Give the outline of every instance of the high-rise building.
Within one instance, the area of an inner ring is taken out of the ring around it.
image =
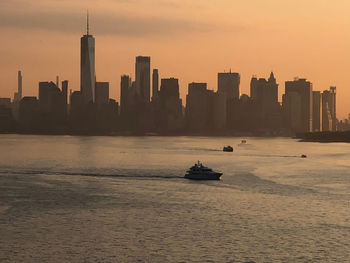
[[[227,122],[227,106],[228,104],[226,95],[218,92],[213,95],[213,125],[216,130],[222,130],[226,128]]]
[[[22,75],[21,71],[18,71],[18,94],[17,92],[18,96],[18,100],[20,100],[22,97]]]
[[[64,104],[67,105],[68,103],[67,99],[68,97],[67,98],[68,94],[68,80],[64,80],[64,82],[63,80],[61,84],[62,86],[62,94],[64,98]]]
[[[67,115],[66,93],[61,91],[54,82],[50,81],[51,82],[39,82],[39,106],[41,117],[42,123],[48,127],[54,127],[63,123],[66,121]]]
[[[95,102],[97,105],[108,104],[109,102],[109,82],[96,82],[95,93]]]
[[[313,107],[312,129],[313,132],[317,132],[322,131],[322,114],[323,116],[322,109],[322,97],[320,91],[313,91],[312,95],[313,95],[312,103]]]
[[[36,97],[23,97],[19,103],[19,124],[21,129],[33,130],[34,129],[38,127],[39,121],[40,112],[39,109],[39,102]]]
[[[120,113],[123,117],[127,113],[128,105],[129,89],[131,85],[131,80],[129,76],[127,75],[123,75],[122,77],[121,75],[120,93]]]
[[[213,107],[214,95],[215,95],[214,91],[207,89],[207,83],[190,83],[188,86],[188,93],[186,97],[186,125],[188,130],[199,132],[204,132],[208,131],[213,128]]]
[[[62,80],[61,86],[63,99],[64,109],[64,114],[67,118],[68,108],[68,80],[64,80],[63,82]]]
[[[336,131],[337,118],[336,117],[336,87],[330,87],[330,89],[328,90],[323,91],[322,96],[323,116],[323,123],[322,125],[324,129],[324,131]]]
[[[250,89],[251,94],[250,94],[252,99],[263,104],[272,104],[278,102],[278,85],[274,76],[273,72],[272,71],[268,80],[264,79],[266,78],[261,78],[257,79],[257,77],[253,76],[251,80]]]
[[[166,98],[175,97],[179,99],[179,86],[178,79],[174,78],[168,78],[166,79],[161,79],[161,83],[160,94],[161,97]]]
[[[80,67],[81,71],[81,93],[83,97],[84,103],[86,104],[90,102],[94,102],[95,96],[94,92],[95,92],[96,75],[95,74],[95,38],[89,34],[89,16],[87,16],[87,33],[81,39],[81,63]]]
[[[136,92],[140,99],[144,102],[149,102],[150,100],[150,57],[138,56],[136,59],[135,69],[136,75]]]
[[[14,101],[15,103],[19,102],[22,98],[22,75],[21,71],[18,71],[18,87],[17,92],[14,93]]]
[[[182,101],[180,98],[179,91],[179,84],[178,79],[174,78],[169,78],[167,79],[161,79],[161,86],[159,92],[159,99],[156,104],[158,107],[156,119],[156,128],[160,131],[174,132],[177,131],[182,130],[183,126]]]
[[[257,92],[258,84],[258,80],[256,76],[253,76],[250,83],[250,95],[251,99],[256,100],[257,100],[258,95]]]
[[[159,76],[158,69],[154,69],[153,71],[152,78],[152,101],[156,100],[158,98],[159,84]]]
[[[231,99],[234,98],[239,99],[240,95],[240,89],[239,91],[240,81],[240,74],[238,73],[233,73],[229,72],[227,73],[218,73],[218,93],[226,95],[227,99]]]
[[[252,102],[256,108],[256,118],[257,126],[255,126],[265,132],[274,132],[282,126],[281,119],[282,121],[281,110],[281,106],[278,100],[278,85],[275,77],[272,71],[268,79],[262,78],[258,78],[254,76],[251,80],[251,84],[250,89]]]
[[[313,111],[312,102],[312,83],[303,79],[299,79],[297,78],[293,81],[285,81],[285,104],[284,106],[287,119],[289,123],[290,128],[296,132],[311,132],[313,127],[312,126],[312,115],[313,117],[312,109]]]

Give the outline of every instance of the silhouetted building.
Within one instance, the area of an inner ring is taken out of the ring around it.
[[[22,72],[20,71],[18,71],[18,88],[16,93],[15,91],[14,98],[14,102],[19,102],[21,100],[22,96],[22,83],[23,81],[22,76]]]
[[[109,102],[109,82],[96,82],[95,93],[95,102],[97,105],[108,104]]]
[[[80,91],[74,91],[70,96],[70,113],[69,115],[70,123],[77,124],[83,114],[84,108],[84,99]]]
[[[312,130],[312,92],[312,84],[304,79],[296,79],[293,81],[286,81],[285,84],[284,109],[286,116],[287,125],[292,131],[297,132],[311,132]]]
[[[39,98],[40,114],[42,125],[46,128],[57,128],[64,125],[66,121],[67,115],[66,93],[63,92],[57,87],[55,83],[51,81],[52,82],[39,82]]]
[[[18,121],[19,117],[19,103],[22,98],[22,81],[23,83],[22,72],[20,71],[18,71],[18,83],[17,92],[14,93],[13,105],[12,110],[14,118]]]
[[[322,129],[325,131],[336,131],[337,122],[336,113],[336,87],[330,87],[330,89],[328,90],[323,91],[322,96],[322,105],[323,109],[322,114],[323,119],[322,122]]]
[[[11,108],[12,104],[11,102],[11,98],[0,98],[0,106],[5,106],[3,107]]]
[[[136,59],[135,69],[136,73],[136,81],[135,79],[136,85],[136,92],[140,99],[144,102],[149,102],[150,100],[150,57],[137,56]]]
[[[320,91],[313,91],[312,93],[313,97],[312,101],[313,109],[312,113],[313,113],[312,121],[312,125],[313,129],[312,130],[313,132],[317,132],[322,131],[322,114],[323,116],[322,109],[322,97]]]
[[[68,104],[67,100],[68,96],[67,98],[68,94],[68,82],[69,84],[68,80],[64,80],[64,82],[63,80],[61,84],[62,86],[62,93],[64,101],[65,106],[66,105]]]
[[[278,85],[274,76],[273,72],[271,72],[269,79],[259,78],[254,77],[251,79],[250,90],[251,94],[252,104],[255,104],[256,110],[256,114],[257,128],[262,132],[272,132],[278,130],[280,130],[283,125],[282,122],[282,112],[280,103],[278,101]]]
[[[256,76],[253,76],[250,83],[250,96],[252,100],[257,100],[258,97],[257,90],[259,83],[258,85],[258,80]]]
[[[120,98],[120,114],[121,116],[125,116],[128,110],[128,105],[129,89],[131,85],[131,80],[129,76],[125,75],[123,75],[122,77],[121,75],[120,93],[121,91]]]
[[[159,86],[159,76],[158,69],[154,69],[153,71],[152,78],[152,101],[156,100],[158,98]]]
[[[80,91],[76,91],[71,94],[70,101],[70,105],[69,124],[70,128],[73,133],[86,134],[95,133],[97,129],[96,121],[96,117],[97,113],[96,104],[92,103],[86,104],[84,97]]]
[[[63,80],[61,84],[62,86],[62,92],[64,108],[64,115],[66,119],[68,116],[68,82],[69,84],[68,80],[64,80],[64,82]]]
[[[162,132],[179,132],[183,129],[184,123],[182,112],[182,101],[179,94],[179,86],[178,79],[174,78],[167,79],[162,79],[159,94],[159,99],[158,103],[153,105],[157,105],[156,118],[156,125],[157,131]]]
[[[322,126],[324,131],[336,131],[337,122],[336,111],[336,87],[330,87],[330,89],[328,90],[323,91],[322,96],[322,100],[323,114],[322,112],[323,117],[323,121]]]
[[[232,99],[228,101],[227,108],[227,129],[232,133],[239,133],[237,134],[244,133],[253,134],[258,133],[256,134],[261,134],[261,125],[259,121],[261,121],[261,116],[259,110],[258,104],[246,94],[243,94],[240,99]]]
[[[23,97],[20,102],[19,105],[19,123],[20,127],[19,127],[21,131],[30,132],[37,131],[41,125],[40,120],[40,111],[39,102],[36,97]]]
[[[256,77],[253,77],[251,81],[251,98],[256,101],[260,103],[265,107],[263,108],[267,108],[277,102],[278,102],[278,85],[274,76],[273,72],[272,71],[268,80],[261,78],[257,79]]]
[[[9,98],[0,98],[0,132],[6,132],[13,131],[15,127],[15,122],[12,111],[12,106],[11,99]]]
[[[227,73],[218,73],[218,93],[226,95],[227,99],[232,99],[234,98],[239,99],[240,95],[240,89],[239,91],[240,81],[240,77],[239,73],[233,73],[229,72]]]
[[[121,107],[120,112],[122,129],[131,132],[144,132],[145,130],[149,130],[149,126],[151,122],[149,118],[150,112],[150,102],[146,102],[141,98],[137,92],[136,85],[135,81],[131,81],[130,77],[124,74],[121,78]]]
[[[227,124],[227,97],[225,94],[216,92],[218,93],[213,93],[213,128],[216,130],[221,131],[225,129]]]
[[[207,83],[190,83],[188,86],[188,93],[186,97],[186,128],[190,131],[198,133],[199,132],[203,133],[210,132],[213,128],[213,104],[214,92],[211,90],[207,90]]]
[[[80,67],[81,71],[80,70],[81,82],[81,88],[80,90],[84,100],[85,104],[92,102],[94,102],[95,96],[94,92],[95,92],[96,75],[95,74],[95,40],[93,36],[89,34],[89,21],[87,16],[87,33],[81,39],[81,63]]]

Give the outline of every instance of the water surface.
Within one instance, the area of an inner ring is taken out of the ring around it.
[[[242,138],[168,137],[91,137],[0,135],[0,262],[346,262],[350,261],[349,245],[350,241],[350,145],[341,143],[331,144],[303,143],[284,138],[248,138],[245,145],[240,144]],[[221,181],[198,182],[182,179],[186,170],[198,160],[214,169],[224,173]],[[223,145],[233,145],[234,153],[221,152]],[[306,154],[309,158],[301,159],[300,154]]]

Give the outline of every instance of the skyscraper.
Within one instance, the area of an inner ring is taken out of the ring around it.
[[[183,126],[182,104],[182,100],[180,99],[179,90],[179,83],[178,79],[174,78],[168,78],[166,79],[161,79],[161,86],[159,92],[159,98],[158,102],[159,102],[158,106],[156,126],[159,131],[164,131],[173,132],[182,130]]]
[[[87,14],[87,33],[81,39],[81,95],[82,93],[84,103],[86,104],[90,102],[94,102],[95,96],[94,91],[95,93],[95,84],[96,80],[95,71],[95,40],[93,36],[89,34],[89,17]]]
[[[18,96],[17,94],[19,101],[22,97],[22,75],[21,71],[18,71],[18,94],[17,92]]]
[[[19,102],[22,98],[22,75],[21,71],[18,71],[18,88],[17,92],[14,93],[14,101],[15,103]]]
[[[131,80],[129,76],[127,75],[123,75],[122,77],[121,75],[120,93],[120,113],[123,117],[127,113],[128,105],[128,101],[129,89],[131,85]]]
[[[144,102],[149,102],[150,100],[150,57],[138,56],[136,59],[135,69],[136,73],[136,92],[140,99]]]
[[[312,122],[313,132],[317,132],[322,131],[322,119],[323,115],[322,110],[322,97],[320,91],[313,91],[312,93],[313,97],[312,101],[313,107],[313,115]]]
[[[266,78],[261,78],[257,79],[256,75],[252,77],[250,85],[250,94],[252,99],[259,102],[267,105],[268,104],[278,103],[278,85],[274,76],[273,72],[272,71],[268,80],[264,79]]]
[[[336,87],[330,87],[330,89],[328,90],[323,91],[322,96],[323,116],[323,124],[322,124],[324,131],[336,131],[337,118],[336,117]]]
[[[238,73],[233,73],[230,72],[226,73],[218,73],[218,93],[227,95],[226,96],[228,100],[234,98],[239,99],[240,95],[239,87],[240,83],[240,74]]]
[[[292,129],[297,132],[312,132],[312,115],[313,117],[312,109],[313,111],[312,102],[312,83],[311,83],[305,79],[296,79],[293,81],[285,81],[285,99],[286,103],[285,107],[289,124]],[[297,120],[294,122],[291,120]]]
[[[109,102],[109,82],[96,82],[95,93],[95,102],[97,105],[108,104]]]
[[[159,87],[159,76],[158,69],[154,69],[153,71],[152,78],[152,101],[156,99],[157,99],[158,95]]]

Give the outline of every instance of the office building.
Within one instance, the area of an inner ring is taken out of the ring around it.
[[[85,104],[92,102],[94,102],[95,96],[94,92],[95,92],[96,75],[95,74],[95,38],[89,34],[89,18],[87,15],[87,30],[86,34],[81,39],[81,61],[80,68],[81,86],[80,90]]]
[[[182,111],[182,100],[180,99],[179,88],[179,84],[178,79],[174,78],[170,78],[166,79],[161,79],[161,86],[159,92],[159,100],[157,104],[158,107],[156,119],[156,126],[160,132],[176,132],[182,130],[184,125]]]
[[[22,98],[22,81],[23,83],[22,76],[22,72],[20,71],[18,71],[18,83],[17,92],[15,92],[14,97],[14,101],[15,103],[20,101]]]
[[[238,73],[233,73],[229,72],[227,73],[218,73],[218,93],[226,95],[227,99],[232,99],[234,98],[239,99],[240,95],[240,88],[239,90],[240,82],[240,74]]]
[[[109,102],[109,82],[96,82],[95,91],[95,103],[98,105],[108,104]]]
[[[323,91],[322,95],[323,119],[322,126],[324,131],[336,131],[337,120],[336,115],[336,87],[330,87],[330,89],[328,90]]]
[[[322,131],[322,119],[323,115],[322,108],[322,96],[320,92],[321,91],[313,91],[312,93],[313,97],[312,102],[313,108],[312,127],[313,127],[312,130],[314,132],[318,132]]]
[[[135,80],[136,84],[136,92],[141,101],[148,103],[150,100],[150,57],[149,57],[140,56],[136,57],[136,62],[135,66],[136,78]]]
[[[120,115],[123,116],[127,113],[128,105],[129,89],[131,85],[131,80],[129,76],[127,75],[123,75],[122,77],[121,75],[120,93]]]
[[[322,99],[323,113],[324,120],[323,124],[325,131],[336,131],[337,120],[336,113],[336,87],[330,87],[330,89],[328,90],[323,91],[322,95]]]
[[[67,115],[67,107],[66,100],[67,102],[66,95],[67,97],[66,91],[62,92],[57,86],[54,82],[50,81],[51,82],[39,82],[39,105],[41,120],[43,124],[48,126],[53,127],[57,125],[62,125],[66,121]]]
[[[274,76],[273,72],[272,71],[268,80],[264,78],[259,78],[259,79],[255,76],[252,77],[250,85],[250,94],[252,99],[264,105],[265,108],[270,106],[277,102],[278,102],[278,85]]]
[[[186,97],[186,127],[189,131],[198,132],[209,131],[213,129],[213,105],[214,91],[207,89],[207,83],[193,83],[188,84],[188,93]]]
[[[158,69],[154,69],[153,71],[152,78],[152,101],[156,100],[158,98],[159,86],[159,76]]]
[[[313,97],[312,92],[312,83],[304,79],[299,79],[297,78],[293,81],[285,81],[285,103],[284,107],[286,115],[287,121],[287,125],[295,132],[311,132],[313,127],[312,126],[312,115],[313,117],[312,109],[313,111],[312,100]]]
[[[36,97],[23,97],[19,103],[19,124],[21,129],[24,130],[31,131],[35,130],[39,127],[40,123],[40,117],[39,119],[40,113],[39,102]]]

